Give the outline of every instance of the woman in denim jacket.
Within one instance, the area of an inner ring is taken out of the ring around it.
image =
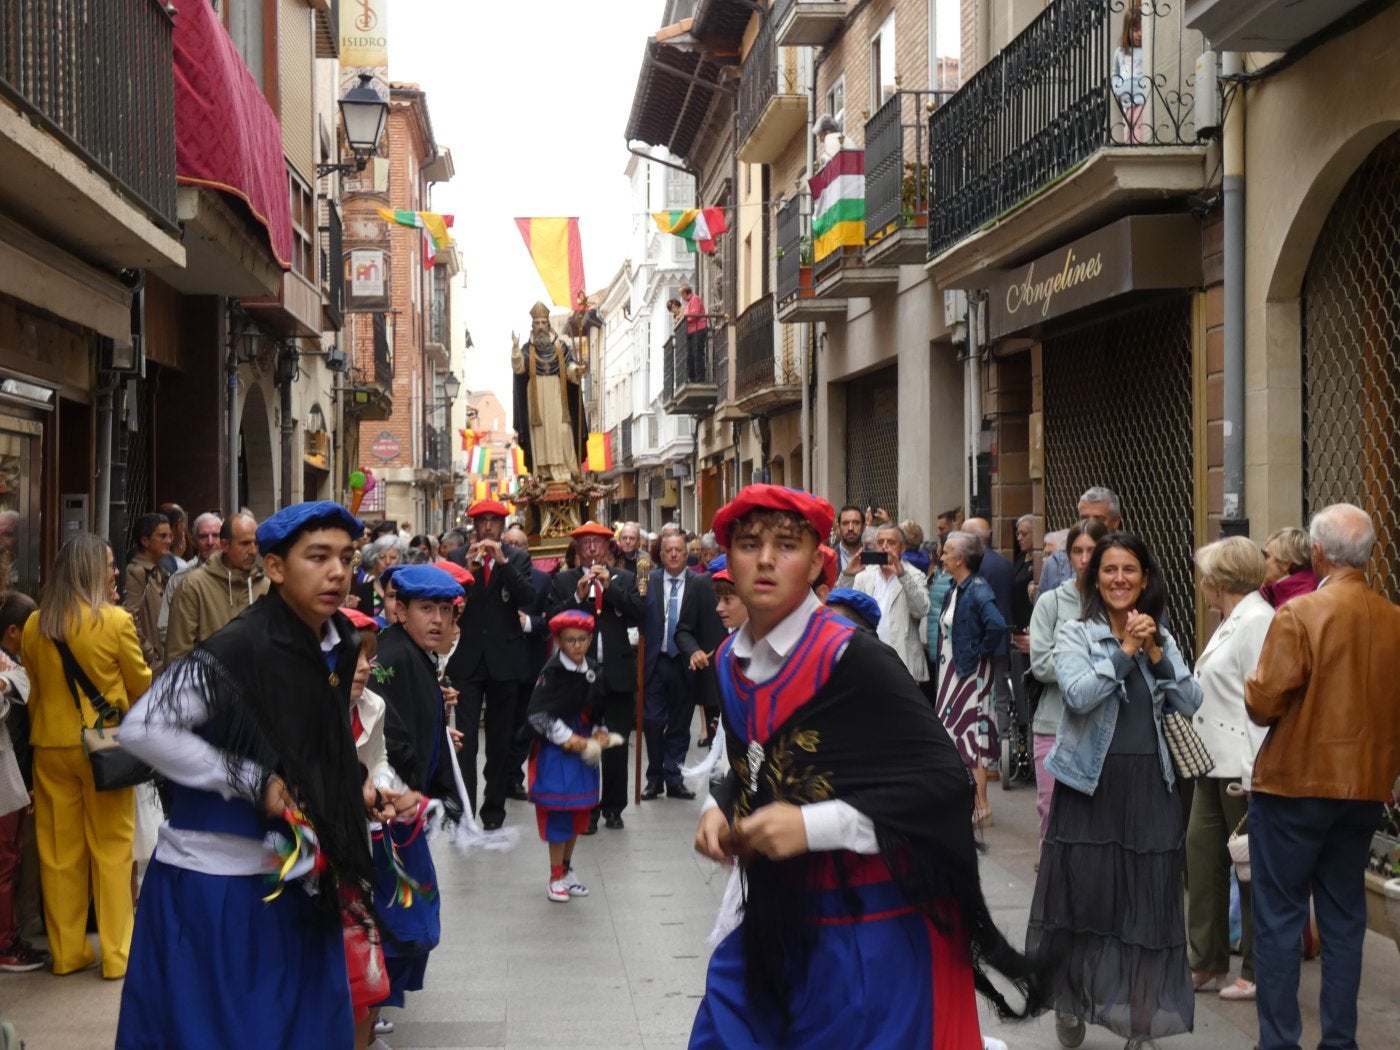
[[[980,539],[970,533],[954,531],[945,538],[942,565],[954,583],[944,597],[937,620],[938,642],[934,651],[937,687],[935,708],[965,762],[970,766],[976,786],[976,807],[971,819],[978,824],[991,823],[991,813],[986,791],[986,762],[990,755],[990,695],[992,682],[988,663],[1008,628],[996,606],[991,586],[977,573],[984,552]]]
[[[1061,625],[1056,636],[1055,673],[1063,692],[1064,712],[1045,767],[1057,778],[1027,934],[1027,954],[1049,966],[1060,1041],[1066,1047],[1078,1046],[1090,1021],[1127,1038],[1127,1050],[1156,1046],[1152,1038],[1191,1031],[1195,1017],[1183,911],[1184,825],[1175,775],[1160,727],[1165,711],[1191,716],[1201,704],[1201,692],[1172,637],[1158,626],[1166,601],[1161,570],[1141,538],[1120,530],[1100,540],[1082,577],[1082,618]]]

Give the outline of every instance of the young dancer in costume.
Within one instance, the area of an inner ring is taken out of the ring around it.
[[[360,649],[353,628],[337,610],[348,587],[359,522],[336,502],[311,502],[282,509],[259,526],[256,537],[273,590],[162,675],[121,724],[121,744],[171,782],[171,807],[142,889],[115,1045],[122,1050],[353,1045],[353,1025],[340,911],[341,889],[368,907],[372,874],[361,773],[350,728],[349,691]]]
[[[599,765],[603,748],[622,742],[620,737],[610,734],[603,723],[601,704],[603,687],[598,667],[587,658],[595,626],[593,616],[580,610],[565,610],[548,621],[558,648],[540,672],[527,713],[527,722],[538,736],[529,759],[529,799],[535,804],[541,840],[548,844],[550,865],[547,899],[560,903],[589,894],[574,874],[571,863],[577,839],[588,825],[590,811],[598,802],[600,786]]]
[[[822,607],[811,587],[824,566],[818,543],[831,529],[834,509],[824,500],[779,486],[755,485],[746,488],[713,519],[716,536],[728,551],[728,571],[749,612],[749,622],[721,645],[717,659],[731,771],[702,812],[695,848],[718,862],[737,861],[743,891],[729,890],[703,999],[691,1034],[691,1047],[868,1046],[965,1050],[982,1046],[974,990],[981,990],[1004,1013],[1011,1009],[982,973],[986,963],[1028,990],[1030,970],[993,924],[980,888],[971,822],[972,784],[945,731],[896,654],[872,635]]]
[[[390,765],[410,791],[442,803],[450,820],[460,820],[464,807],[455,784],[446,733],[446,709],[439,681],[439,651],[452,630],[456,601],[463,588],[450,574],[430,564],[399,567],[393,576],[398,622],[380,632],[373,686],[385,701],[385,742]],[[407,991],[421,990],[429,955],[440,936],[440,900],[436,892],[436,872],[426,839],[426,801],[396,802],[397,815],[374,832],[375,906],[381,928],[392,992],[378,1005],[403,1007]]]

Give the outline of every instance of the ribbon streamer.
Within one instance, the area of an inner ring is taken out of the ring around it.
[[[314,829],[304,814],[300,810],[285,809],[282,818],[287,824],[291,833],[291,839],[278,832],[270,832],[265,840],[265,844],[275,851],[282,860],[281,866],[275,878],[276,888],[263,898],[263,902],[271,902],[277,898],[288,883],[294,880],[323,870],[325,863]]]

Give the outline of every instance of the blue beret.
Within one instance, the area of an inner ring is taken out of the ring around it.
[[[343,528],[353,540],[359,537],[364,533],[363,525],[342,505],[333,501],[312,501],[296,504],[279,510],[259,525],[255,532],[259,553],[265,555],[310,528]]]
[[[394,588],[399,599],[405,601],[418,599],[452,601],[463,596],[463,588],[450,574],[432,565],[404,565],[397,568],[393,575]]]
[[[875,599],[868,594],[849,588],[837,588],[829,591],[827,598],[827,605],[845,605],[867,622],[872,629],[878,626],[881,616],[879,606]]]
[[[708,572],[712,574],[727,570],[727,555],[722,553],[716,557],[711,559],[707,566]]]
[[[394,576],[403,569],[410,567],[407,563],[396,563],[396,564],[385,568],[379,575],[379,579],[382,586],[387,587],[391,582]]]

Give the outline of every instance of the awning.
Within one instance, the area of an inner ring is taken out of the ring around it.
[[[215,12],[209,3],[182,3],[173,23],[177,183],[212,188],[239,198],[266,231],[272,254],[282,269],[290,269],[293,244],[289,191],[279,122]]]
[[[707,55],[648,40],[626,130],[626,139],[665,148],[675,156],[687,159],[695,146],[716,93],[720,66]]]

